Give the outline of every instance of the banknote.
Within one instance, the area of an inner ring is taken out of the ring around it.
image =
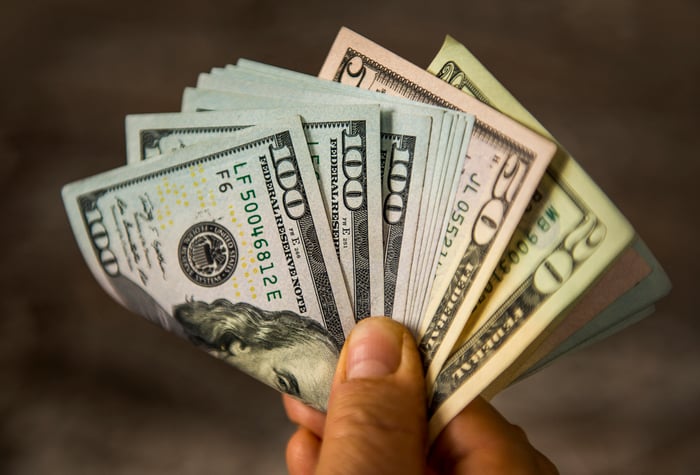
[[[486,285],[469,325],[464,328],[453,353],[440,371],[434,385],[430,404],[431,420],[431,434],[436,435],[445,424],[504,371],[560,316],[601,276],[630,243],[634,235],[631,226],[602,192],[563,148],[559,147],[551,165],[533,197],[532,202]],[[552,137],[465,48],[449,38],[427,70],[449,83],[459,85],[465,96],[469,93],[544,135]],[[457,74],[466,79],[455,80]]]
[[[540,361],[528,368],[520,368],[526,375],[531,374],[554,359],[596,339],[596,333],[609,334],[608,328],[622,328],[625,317],[629,314],[631,322],[637,321],[640,309],[647,307],[670,291],[671,284],[663,269],[640,238],[636,238],[632,248],[633,258],[616,261],[603,279],[608,278],[607,274],[619,274],[615,282],[619,285],[602,287],[600,281],[596,286],[599,290],[595,298],[598,304],[604,296],[608,306],[602,314],[597,316],[591,314],[589,309],[579,309],[586,301],[577,304],[577,310],[571,313],[571,317],[580,316],[585,311],[588,319],[580,319],[574,324],[568,315],[561,326],[573,333],[568,336],[565,342],[561,341],[564,328],[556,328],[557,335],[543,343],[524,365],[526,367],[533,363],[533,359],[541,357]],[[449,36],[442,47],[443,57],[459,57],[462,61],[461,65],[449,59],[445,61],[436,60],[431,66],[444,80],[486,102],[508,103],[510,95],[506,89],[502,87],[468,50]],[[527,125],[531,118],[530,114],[522,107],[511,107],[508,111],[516,119]],[[639,282],[639,270],[643,267],[639,260],[644,261],[645,267],[651,267],[651,272]],[[612,303],[617,294],[612,294],[615,290],[619,293],[634,284],[634,288],[625,292],[620,302]],[[538,123],[532,123],[538,130],[545,131]],[[484,86],[486,93],[479,88]],[[549,350],[546,358],[543,353]],[[491,83],[499,87],[490,87]]]
[[[420,320],[430,288],[437,263],[436,253],[447,216],[446,210],[451,207],[457,184],[457,173],[465,157],[475,118],[470,115],[444,111],[436,107],[410,105],[414,111],[406,110],[411,101],[349,86],[333,82],[320,80],[311,76],[244,59],[239,59],[236,66],[229,65],[223,70],[213,70],[211,74],[258,81],[264,81],[266,76],[289,83],[295,83],[304,90],[310,88],[316,91],[321,90],[349,96],[355,99],[377,101],[385,106],[399,107],[402,114],[419,113],[431,113],[434,123],[443,123],[443,129],[439,138],[437,154],[434,159],[428,160],[419,217],[418,234],[414,241],[413,258],[407,286],[400,288],[409,298],[404,306],[395,306],[387,314],[400,321],[417,333]],[[445,117],[439,122],[438,113]],[[251,77],[251,72],[256,74]]]
[[[428,382],[432,383],[452,349],[508,243],[555,150],[554,144],[502,114],[454,88],[374,43],[343,27],[338,35],[319,74],[322,78],[458,110],[463,110],[476,115],[476,122],[460,177],[460,183],[451,209],[430,297],[426,309],[419,345],[427,370]]]
[[[406,286],[397,287],[398,276],[410,274],[420,206],[422,186],[429,154],[428,150],[432,120],[430,116],[410,113],[419,111],[407,106],[385,106],[381,112],[381,140],[382,200],[384,291],[384,310],[373,314],[390,316],[403,313],[408,294]],[[183,107],[187,110],[237,109],[242,105],[261,107],[276,107],[283,104],[289,106],[289,99],[268,96],[253,96],[221,91],[190,89],[183,95]]]
[[[423,299],[414,288],[430,282],[435,264],[435,249],[442,236],[446,211],[452,204],[450,200],[454,197],[458,181],[454,179],[459,171],[468,146],[474,121],[473,116],[442,109],[443,116],[443,133],[440,137],[437,158],[429,161],[426,176],[428,180],[424,185],[424,196],[423,205],[427,208],[420,214],[425,217],[418,226],[421,233],[415,246],[417,251],[410,279],[412,306],[422,303]],[[395,96],[390,96],[330,81],[326,81],[307,75],[244,59],[239,59],[236,66],[240,69],[266,73],[290,81],[297,81],[312,86],[316,89],[320,88],[357,98],[397,104],[411,104],[411,101]],[[432,107],[427,110],[440,111],[440,108]],[[443,223],[435,222],[442,218]],[[228,71],[233,66],[227,66]],[[421,111],[426,111],[424,105]],[[429,287],[422,291],[427,292]]]
[[[377,105],[317,106],[280,109],[227,111],[204,114],[184,113],[131,115],[126,117],[127,152],[128,162],[145,159],[155,151],[174,149],[218,137],[229,135],[242,127],[274,121],[277,115],[300,114],[332,231],[333,240],[353,306],[355,319],[383,314],[384,298],[384,284],[381,248],[370,244],[381,240],[381,191],[380,172],[379,109]]]
[[[196,144],[159,159],[123,167],[64,186],[62,194],[70,223],[85,260],[100,285],[122,305],[161,326],[191,340],[195,344],[271,386],[321,409],[325,407],[338,353],[354,323],[346,291],[303,130],[298,116],[241,131],[234,137]]]
[[[524,363],[522,370],[517,376],[518,380],[529,376],[561,356],[606,338],[651,314],[654,308],[654,303],[668,294],[672,287],[670,279],[659,262],[641,238],[637,237],[631,249],[638,255],[651,270],[648,274],[627,291],[553,349],[546,348],[532,355],[532,359]],[[615,266],[608,272],[629,273],[639,275],[639,262],[630,262],[628,268],[620,270]],[[600,279],[602,283],[607,275]]]
[[[126,150],[127,164],[139,163],[148,159],[159,157],[197,143],[229,136],[238,131],[255,125],[248,114],[232,113],[220,115],[206,116],[202,114],[162,113],[155,114],[137,114],[127,115],[125,119]]]
[[[643,280],[652,270],[632,246],[622,253],[596,283],[586,290],[584,295],[577,300],[572,309],[568,309],[555,318],[551,322],[505,370],[481,392],[482,396],[490,399],[517,380],[526,373],[530,373],[538,368],[538,363],[562,345],[571,337],[584,328],[619,297]]]
[[[410,275],[413,263],[414,247],[418,233],[418,221],[428,153],[428,132],[432,118],[428,116],[412,116],[405,114],[386,114],[387,121],[382,128],[383,210],[384,234],[385,305],[385,315],[392,317],[405,314],[409,295],[407,287],[400,285],[401,276]]]
[[[437,216],[442,216],[449,203],[444,190],[453,189],[457,183],[455,172],[463,159],[474,119],[466,114],[447,112],[435,107],[412,104],[408,101],[323,81],[312,77],[298,78],[299,73],[288,73],[283,75],[284,82],[267,80],[259,75],[254,77],[238,74],[220,74],[200,74],[197,87],[213,88],[240,96],[249,95],[254,91],[262,97],[277,97],[284,100],[292,95],[295,100],[352,103],[359,100],[379,102],[383,111],[391,111],[403,115],[426,114],[431,117],[432,123],[425,176],[430,178],[428,185],[424,182],[417,229],[419,233],[413,252],[409,284],[404,293],[394,295],[402,299],[419,293],[412,284],[416,282],[425,286],[431,280],[419,278],[418,264],[423,256],[415,252],[431,247],[429,242],[437,242],[437,233],[425,230],[432,230]],[[390,309],[384,313],[410,325],[410,316],[405,316],[405,309],[411,306],[408,301],[404,306],[401,299],[398,308],[386,302]],[[183,99],[183,108],[190,108],[194,93],[190,93],[188,97]],[[422,293],[428,292],[423,288]],[[391,298],[390,290],[387,295]],[[447,185],[447,176],[450,181]]]
[[[409,281],[412,299],[408,312],[408,325],[415,333],[419,335],[423,316],[425,314],[440,258],[439,252],[446,227],[450,218],[448,211],[454,207],[458,191],[460,172],[464,167],[464,163],[468,158],[467,152],[475,124],[475,117],[471,115],[468,118],[467,131],[464,138],[460,141],[459,137],[448,138],[451,142],[450,155],[456,155],[454,163],[444,169],[440,176],[432,180],[430,197],[440,203],[435,208],[428,221],[422,225],[425,226],[421,240],[418,244],[421,251],[417,264],[416,270]],[[462,115],[455,117],[457,131],[462,128],[462,122],[467,118]]]
[[[427,289],[416,290],[417,286],[427,283],[429,279],[421,278],[426,260],[425,254],[432,256],[441,235],[440,224],[435,221],[444,217],[454,193],[450,193],[457,185],[457,171],[464,156],[461,150],[465,150],[468,139],[466,128],[471,126],[471,121],[459,113],[441,111],[435,112],[433,108],[424,106],[423,113],[433,114],[433,125],[440,138],[431,140],[431,148],[436,147],[436,151],[430,153],[437,158],[428,162],[430,167],[425,176],[431,178],[424,193],[431,198],[423,201],[427,207],[421,214],[423,222],[417,227],[420,233],[415,249],[419,252],[414,255],[413,271],[409,278],[409,295],[413,296],[426,294]],[[410,102],[400,98],[394,98],[309,77],[304,78],[299,74],[285,74],[283,84],[278,80],[270,80],[270,67],[267,68],[266,75],[250,77],[250,69],[241,71],[229,67],[224,70],[216,69],[210,74],[206,73],[200,74],[197,84],[198,88],[221,90],[243,94],[249,94],[253,91],[257,95],[283,97],[291,96],[318,103],[333,100],[333,96],[340,94],[348,100],[369,100],[383,104],[405,105]],[[437,119],[436,114],[442,114],[442,120]],[[430,265],[435,260],[428,260]]]

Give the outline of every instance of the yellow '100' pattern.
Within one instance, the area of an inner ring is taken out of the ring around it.
[[[169,176],[163,176],[161,184],[156,185],[156,192],[159,205],[156,217],[160,230],[166,230],[175,223],[172,218],[173,214],[171,207],[175,208],[175,214],[178,208],[188,208],[192,205],[198,206],[201,210],[210,206],[213,208],[217,205],[213,190],[207,187],[207,180],[204,174],[206,169],[201,165],[198,166],[192,166],[189,168],[191,183],[172,183]],[[194,190],[194,198],[186,191],[187,189]]]
[[[164,231],[174,225],[173,216],[177,214],[178,209],[185,209],[193,206],[200,209],[215,208],[217,204],[217,198],[205,175],[206,168],[200,165],[189,167],[189,182],[174,183],[168,175],[163,177],[161,183],[156,185],[157,205],[155,217],[158,229]],[[256,265],[255,251],[251,241],[246,239],[245,220],[237,218],[235,205],[228,205],[228,217],[226,227],[236,236],[239,252],[237,268],[229,283],[233,289],[233,296],[240,299],[246,293],[253,301],[258,299],[259,270]]]
[[[239,247],[239,261],[238,268],[234,273],[231,280],[231,284],[234,290],[234,297],[239,298],[242,296],[241,289],[246,289],[250,292],[250,296],[253,300],[257,300],[258,296],[254,277],[259,274],[259,268],[255,265],[257,261],[255,257],[255,251],[251,241],[245,239],[246,233],[243,222],[236,217],[236,211],[234,205],[229,205],[228,208],[231,225],[235,230],[235,235],[240,239],[237,239]]]

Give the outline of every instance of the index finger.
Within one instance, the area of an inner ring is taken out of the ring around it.
[[[510,423],[490,404],[481,397],[477,397],[452,420],[438,437],[431,450],[430,459],[431,467],[440,469],[440,473],[501,473],[505,474],[514,472],[532,474],[558,474],[557,468],[550,461],[530,444],[524,431],[519,427]]]
[[[288,418],[294,423],[298,425],[303,426],[319,438],[323,437],[326,415],[323,413],[306,405],[300,401],[284,393],[282,396],[284,408]]]

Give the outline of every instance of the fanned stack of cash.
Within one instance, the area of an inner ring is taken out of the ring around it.
[[[602,338],[651,313],[654,303],[671,288],[665,273],[626,220],[570,156],[464,47],[449,37],[426,72],[349,30],[341,29],[318,78],[246,60],[200,75],[196,88],[185,89],[181,113],[127,116],[127,166],[65,186],[62,195],[77,241],[96,279],[113,297],[129,309],[182,336],[273,387],[324,410],[339,350],[356,321],[371,315],[386,315],[407,325],[417,337],[427,374],[432,437],[477,394],[491,395],[572,349]]]

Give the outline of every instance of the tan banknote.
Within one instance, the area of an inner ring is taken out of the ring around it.
[[[321,409],[325,408],[338,353],[354,323],[352,312],[299,116],[240,131],[235,137],[196,144],[161,158],[123,167],[64,186],[63,198],[72,229],[87,264],[102,287],[121,304],[157,324],[191,340],[195,344],[275,388]]]
[[[641,239],[637,238],[629,250],[614,263],[605,275],[576,307],[542,344],[520,370],[519,378],[531,373],[560,356],[576,349],[637,321],[653,303],[667,294],[671,288],[670,280],[661,265]],[[500,87],[488,89],[488,98],[480,86],[498,83],[469,51],[456,41],[448,37],[443,45],[444,57],[452,56],[462,58],[464,65],[469,64],[469,75],[455,62],[434,61],[435,74],[439,70],[444,80],[484,101],[497,100],[503,94],[509,95],[505,88]],[[520,120],[527,120],[528,115],[526,109],[517,107],[509,110]],[[640,273],[647,273],[639,281]],[[593,315],[595,308],[601,313]],[[532,359],[538,357],[538,361],[533,364]]]
[[[496,267],[556,148],[553,143],[492,108],[450,86],[432,75],[344,27],[339,33],[319,74],[322,78],[444,107],[469,112],[477,117],[453,206],[450,210],[442,248],[430,298],[425,313],[419,344],[427,369],[429,382],[433,381],[449,355],[491,275]]]
[[[605,305],[610,298],[609,294],[620,290],[620,283],[629,286],[630,278],[628,274],[636,275],[646,272],[647,267],[652,270],[636,283],[629,290],[617,298],[582,326],[575,328],[574,333],[552,349],[546,348],[547,353],[534,363],[527,362],[528,368],[518,376],[519,380],[527,377],[563,355],[605,339],[648,316],[654,311],[655,303],[670,292],[672,285],[661,264],[638,235],[630,249],[621,256],[611,268],[576,306],[574,313],[582,306],[586,309],[588,294],[594,294],[589,298],[594,298],[595,304],[587,304],[593,306]],[[609,273],[616,282],[609,287],[597,291],[609,278]],[[634,256],[630,263],[619,262],[626,257],[629,250]],[[568,315],[562,324],[568,324],[570,316]],[[627,263],[627,268],[621,265]],[[554,333],[558,333],[559,327]]]
[[[547,328],[539,335],[529,345],[481,394],[488,399],[494,396],[534,369],[536,365],[554,351],[577,332],[584,327],[618,298],[644,279],[651,272],[651,268],[639,255],[633,247],[629,247],[616,259],[614,264],[585,293],[576,303],[572,309],[565,312],[553,320]]]
[[[629,224],[603,193],[563,148],[559,148],[528,209],[490,278],[469,325],[464,330],[450,358],[445,364],[435,382],[430,404],[431,415],[431,433],[433,438],[450,419],[508,368],[550,325],[555,319],[572,306],[605,271],[631,242],[634,232]],[[550,135],[519,103],[463,46],[449,38],[429,68],[430,72],[478,98],[540,133]]]

